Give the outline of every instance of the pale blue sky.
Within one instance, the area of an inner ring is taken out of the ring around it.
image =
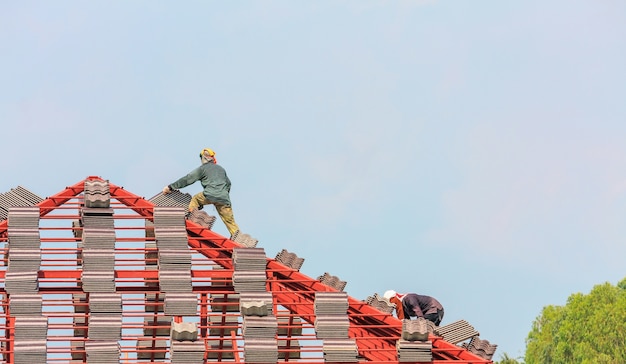
[[[620,0],[492,1],[356,1],[39,1],[1,2],[0,16],[0,119],[3,155],[0,159],[0,193],[21,185],[45,198],[93,174],[147,198],[197,166],[199,150],[211,146],[233,182],[232,195],[235,215],[242,230],[258,238],[270,258],[284,248],[306,259],[301,271],[314,278],[327,272],[348,282],[345,290],[358,300],[389,289],[432,295],[447,309],[443,324],[464,318],[499,349],[496,354],[523,355],[525,338],[544,305],[564,305],[568,296],[607,281],[614,284],[625,277],[626,228],[626,3]],[[218,221],[215,230],[226,235],[226,229]],[[199,192],[199,183],[182,191]]]

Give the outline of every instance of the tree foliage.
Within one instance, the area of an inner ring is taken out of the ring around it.
[[[586,295],[579,293],[574,294],[569,297],[565,306],[547,306],[533,323],[532,329],[526,340],[525,364],[621,364],[626,363],[626,277],[616,286],[606,283],[595,286],[590,293]]]

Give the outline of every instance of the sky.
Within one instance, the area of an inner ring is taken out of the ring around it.
[[[523,357],[526,336],[545,305],[565,305],[569,296],[605,282],[616,284],[625,277],[626,223],[626,3],[620,0],[408,1],[242,1],[28,1],[0,2],[0,193],[21,185],[45,199],[90,176],[99,176],[146,199],[198,166],[200,149],[211,147],[232,181],[231,196],[235,217],[242,231],[256,237],[269,258],[284,249],[306,259],[300,271],[314,278],[329,273],[347,282],[345,291],[358,300],[391,289],[436,297],[446,309],[442,325],[464,319],[498,348],[495,356]],[[194,195],[202,187],[197,183],[182,190]],[[229,236],[219,220],[213,230]]]

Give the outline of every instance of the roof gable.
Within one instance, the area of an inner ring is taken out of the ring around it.
[[[0,244],[4,245],[5,265],[0,268],[0,281],[4,315],[0,320],[0,333],[7,337],[4,356],[6,362],[25,360],[67,362],[75,360],[135,362],[197,362],[210,361],[282,362],[375,362],[394,363],[399,361],[485,363],[491,361],[432,332],[419,340],[406,336],[407,328],[389,312],[376,295],[365,301],[356,299],[343,292],[344,282],[327,273],[315,279],[298,271],[304,260],[284,250],[274,258],[268,258],[254,239],[244,234],[232,240],[210,230],[216,218],[200,213],[185,218],[186,195],[180,193],[167,197],[158,194],[148,200],[98,177],[91,176],[44,200],[26,190],[13,191],[21,198],[3,204],[7,219],[0,218]],[[488,359],[493,354],[494,346],[486,345]],[[477,338],[477,331],[462,339]]]

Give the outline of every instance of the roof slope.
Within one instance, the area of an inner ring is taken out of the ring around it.
[[[300,363],[343,362],[392,363],[400,362],[490,364],[495,346],[479,339],[478,334],[465,322],[443,328],[404,325],[374,296],[365,301],[348,296],[343,290],[344,283],[329,274],[314,279],[298,271],[304,260],[284,250],[272,260],[253,239],[226,238],[210,230],[215,218],[205,214],[185,218],[185,199],[167,202],[159,198],[145,199],[96,176],[91,176],[44,200],[27,191],[15,191],[21,198],[0,205],[0,244],[4,253],[4,264],[0,268],[0,291],[2,302],[0,317],[1,363],[29,362],[66,363],[72,362],[171,363],[232,362],[296,362]],[[467,339],[470,344],[456,345]]]

